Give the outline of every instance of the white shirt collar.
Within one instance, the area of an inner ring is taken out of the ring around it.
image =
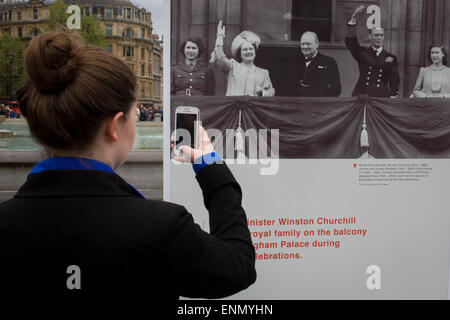
[[[315,58],[318,54],[318,49],[315,54],[310,58],[307,60],[309,61]],[[305,61],[307,59],[305,56]]]
[[[195,66],[197,62],[196,60],[192,61],[193,62],[188,62],[188,59],[186,59],[185,62],[188,67],[190,67],[192,64],[192,67],[196,67]]]
[[[376,53],[377,57],[383,50],[383,47],[382,46],[377,49],[372,46],[372,48]]]

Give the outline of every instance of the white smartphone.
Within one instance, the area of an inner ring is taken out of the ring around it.
[[[175,142],[174,149],[176,153],[179,153],[179,148],[182,146],[187,145],[193,148],[198,149],[198,136],[200,121],[200,111],[197,107],[189,106],[178,106],[175,111]]]

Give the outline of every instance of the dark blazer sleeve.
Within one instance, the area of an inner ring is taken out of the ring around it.
[[[340,76],[338,66],[336,62],[332,57],[330,60],[329,66],[330,70],[330,86],[329,90],[330,96],[334,97],[338,97],[341,93],[342,88],[341,87]]]
[[[255,254],[244,210],[241,205],[242,196],[240,188],[227,166],[223,164],[214,164],[201,169],[196,177],[203,192],[204,202],[210,216],[210,234],[205,232],[194,222],[192,217],[184,208],[179,211],[173,224],[169,248],[169,259],[178,290],[180,295],[187,297],[219,298],[234,294],[248,287],[256,281],[255,260]]]
[[[347,29],[347,34],[345,39],[345,43],[347,48],[355,59],[359,62],[360,62],[362,49],[357,39],[356,26],[357,25],[353,26],[348,26]]]

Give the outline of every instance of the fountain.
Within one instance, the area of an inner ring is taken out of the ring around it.
[[[1,134],[0,139],[0,150],[40,150],[43,148],[37,143],[36,143],[32,137],[25,119],[21,118],[22,119],[8,119],[2,123],[0,122],[0,130]],[[136,122],[136,134],[135,143],[133,146],[133,150],[160,150],[163,146],[163,131],[162,122],[151,121],[144,121],[142,122]]]
[[[3,129],[0,129],[0,138],[10,138],[14,135],[12,131]],[[6,116],[2,115],[0,117],[0,124],[1,124],[6,120]],[[0,144],[0,148],[2,146],[1,142]]]

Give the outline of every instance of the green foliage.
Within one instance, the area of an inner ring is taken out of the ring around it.
[[[66,22],[69,15],[66,12],[68,5],[61,0],[58,0],[51,5],[50,5],[49,9],[50,15],[47,21],[47,25],[45,29],[45,31],[63,31],[67,32],[69,30],[66,26]]]
[[[107,44],[106,39],[106,30],[99,20],[91,16],[81,16],[81,30],[69,30],[66,25],[67,19],[70,15],[66,13],[68,5],[63,0],[58,0],[49,6],[50,16],[47,22],[46,31],[61,31],[69,33],[76,33],[75,37],[81,35],[88,44],[105,48]],[[81,12],[83,12],[83,8],[80,6]]]
[[[88,44],[105,48],[107,44],[106,39],[106,30],[100,21],[92,16],[87,17],[83,15],[81,17],[81,30],[69,30],[66,25],[67,19],[70,15],[66,13],[68,5],[63,0],[58,0],[49,6],[50,15],[47,21],[45,32],[50,31],[60,31],[69,33],[80,40]],[[25,43],[18,38],[11,38],[7,33],[3,33],[0,37],[0,96],[8,94],[4,90],[4,83],[9,84],[10,80],[12,83],[12,92],[14,93],[25,79],[24,58]],[[82,13],[84,8],[80,8]],[[10,73],[10,65],[12,68]]]
[[[18,38],[11,38],[6,32],[0,36],[0,92],[4,87],[4,83],[9,84],[11,80],[12,88],[12,92],[15,92],[21,84],[25,77],[24,65],[23,54],[24,56],[25,44]],[[1,92],[6,96],[7,92]]]
[[[105,48],[107,44],[106,37],[106,32],[105,28],[99,20],[91,16],[81,16],[81,34],[89,44]]]

